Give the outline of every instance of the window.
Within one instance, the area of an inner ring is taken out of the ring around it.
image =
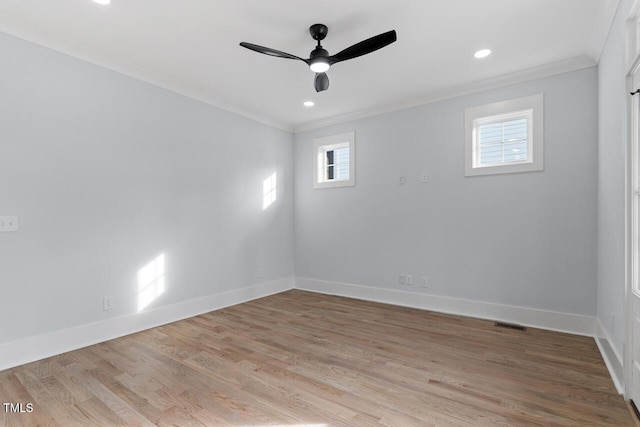
[[[354,145],[355,143],[354,132],[351,132],[342,134],[320,138],[314,140],[314,161],[315,165],[314,184],[314,188],[326,188],[350,186],[355,185],[354,161]]]
[[[465,176],[536,171],[543,170],[543,94],[531,96],[465,109]]]

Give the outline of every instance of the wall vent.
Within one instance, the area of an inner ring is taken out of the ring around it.
[[[501,322],[495,322],[494,326],[496,327],[512,329],[524,332],[525,330],[526,332],[526,327],[520,325],[512,324]]]

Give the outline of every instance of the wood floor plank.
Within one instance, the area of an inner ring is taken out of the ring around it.
[[[524,332],[494,327],[493,322],[294,290],[224,309],[0,372],[0,401],[35,404],[33,414],[0,413],[0,425],[103,426],[132,426],[136,425],[181,426],[372,426],[404,427],[425,426],[634,426],[634,421],[622,397],[618,395],[592,338],[529,328]]]
[[[124,426],[126,425],[125,421],[118,417],[109,407],[96,397],[87,400],[76,405],[83,415],[84,419],[79,421],[84,421],[87,425],[96,426],[100,425],[115,426]]]

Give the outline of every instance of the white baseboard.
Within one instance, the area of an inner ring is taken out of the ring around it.
[[[182,302],[139,313],[119,317],[35,336],[15,341],[0,344],[0,371],[55,355],[134,333],[208,312],[289,290],[293,288],[294,279],[290,277]]]
[[[370,287],[352,284],[333,282],[296,277],[294,285],[296,289],[314,292],[421,309],[437,312],[511,323],[537,328],[593,337],[600,352],[618,393],[623,394],[624,375],[623,360],[600,321],[595,316],[580,315],[477,301],[418,293],[414,292]]]
[[[296,289],[341,296],[433,311],[438,312],[511,323],[532,327],[568,333],[593,337],[595,332],[595,317],[515,306],[433,295],[407,291],[395,290],[296,277],[295,282]]]
[[[597,322],[597,328],[595,336],[596,343],[598,347],[612,379],[617,390],[620,394],[624,394],[624,366],[622,357],[614,345],[609,335],[598,317]]]
[[[302,290],[446,313],[517,324],[532,327],[594,337],[617,390],[622,394],[623,374],[623,362],[606,331],[595,317],[477,301],[418,293],[311,279],[290,277],[162,307],[137,314],[133,314],[0,344],[0,371],[66,352],[230,306],[275,294],[295,288]]]

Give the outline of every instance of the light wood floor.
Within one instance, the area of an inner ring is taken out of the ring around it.
[[[630,426],[635,425],[621,396],[617,394],[592,338],[532,329],[522,332],[494,327],[491,322],[293,290],[15,368],[0,372],[0,402],[34,403],[33,413],[3,414],[0,407],[0,425],[108,426],[112,425],[209,426],[261,427],[266,426],[465,426],[472,425],[501,426]]]

